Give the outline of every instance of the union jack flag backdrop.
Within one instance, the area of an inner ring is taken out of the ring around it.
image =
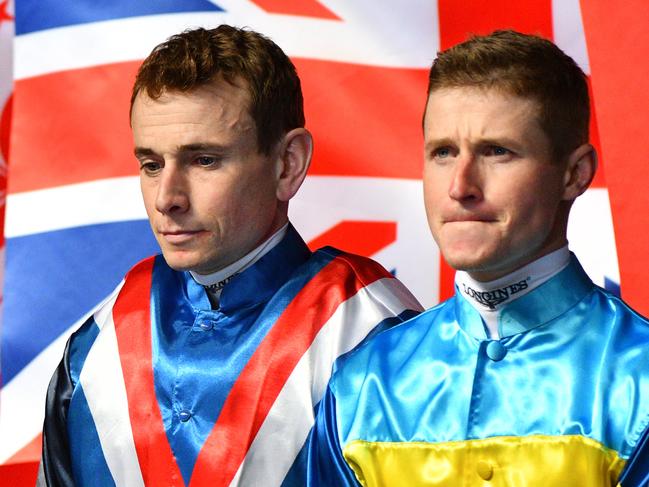
[[[592,78],[597,116],[592,123],[593,141],[603,149],[600,168],[593,186],[575,205],[568,238],[595,283],[622,293],[629,303],[646,314],[649,310],[649,292],[639,285],[649,267],[646,251],[649,239],[644,221],[649,201],[642,188],[649,180],[641,152],[629,142],[626,130],[635,130],[632,140],[648,140],[640,115],[648,112],[641,85],[649,78],[643,74],[640,37],[649,20],[642,0],[629,1],[610,14],[601,0],[469,0],[409,0],[397,2],[360,0],[207,0],[110,1],[0,0],[0,148],[0,183],[5,183],[5,159],[9,165],[5,230],[6,244],[2,327],[0,331],[0,485],[32,485],[39,457],[45,390],[68,337],[91,308],[107,296],[134,262],[157,251],[140,198],[128,120],[129,91],[139,63],[155,45],[184,28],[228,23],[261,31],[277,42],[294,60],[303,83],[307,123],[315,138],[315,154],[310,174],[290,209],[291,219],[313,248],[330,244],[377,259],[404,281],[426,307],[451,294],[453,273],[442,262],[426,226],[420,178],[422,156],[421,123],[428,69],[437,51],[465,39],[468,32],[485,33],[497,28],[512,28],[549,37],[573,57]],[[616,43],[632,46],[624,54],[615,48]]]

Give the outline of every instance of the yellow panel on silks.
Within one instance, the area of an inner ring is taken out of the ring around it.
[[[344,457],[363,486],[369,487],[460,486],[526,487],[579,486],[597,487],[614,485],[624,465],[624,460],[620,459],[615,451],[606,448],[594,440],[580,436],[554,436],[537,435],[522,437],[497,437],[480,440],[455,441],[443,443],[411,442],[370,442],[359,440],[353,441],[344,448]]]

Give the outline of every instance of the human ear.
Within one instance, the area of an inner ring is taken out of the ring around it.
[[[297,128],[288,132],[283,138],[280,144],[276,162],[276,168],[277,186],[276,193],[278,200],[288,202],[296,193],[304,180],[311,160],[313,147],[312,137],[309,131],[304,128]]]
[[[586,191],[593,179],[597,166],[597,156],[596,152],[591,144],[583,144],[576,149],[569,155],[564,176],[564,189],[563,200],[573,200]]]

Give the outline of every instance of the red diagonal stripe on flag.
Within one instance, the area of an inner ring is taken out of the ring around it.
[[[397,225],[396,222],[364,221],[342,221],[330,229],[310,241],[308,245],[314,251],[319,248],[329,245],[334,247],[343,248],[348,252],[368,257],[370,257],[389,245],[395,242]]]
[[[253,0],[251,1],[269,13],[282,14],[311,17],[334,20],[341,20],[338,16],[319,2],[314,0]]]

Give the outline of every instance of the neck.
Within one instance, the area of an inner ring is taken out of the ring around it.
[[[261,244],[238,260],[224,268],[211,274],[200,274],[190,271],[192,278],[198,283],[206,288],[211,303],[214,307],[218,307],[221,292],[227,283],[238,274],[253,265],[280,242],[286,234],[289,225],[286,222],[283,226]]]
[[[474,279],[468,272],[460,271],[456,273],[455,282],[458,290],[481,315],[491,338],[499,338],[498,325],[499,311],[506,305],[530,292],[557,274],[567,266],[570,260],[570,254],[567,244],[561,248],[543,256],[524,266],[497,279],[485,282]]]

